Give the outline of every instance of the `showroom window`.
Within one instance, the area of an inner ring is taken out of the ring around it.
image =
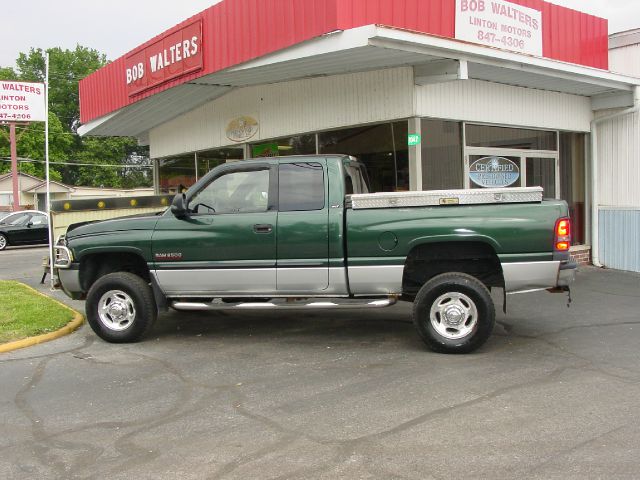
[[[526,150],[557,150],[557,132],[553,131],[536,130],[495,126],[468,124],[466,126],[466,140],[467,146],[474,147],[487,147],[511,149]]]
[[[458,189],[464,186],[464,174],[462,124],[458,122],[426,119],[421,119],[422,139],[421,143],[422,173],[422,190]]]
[[[379,124],[322,132],[318,134],[318,151],[322,154],[344,154],[354,156],[365,165],[371,182],[371,192],[387,192],[409,190],[409,170],[407,136],[408,132],[408,121]]]
[[[290,137],[286,137],[270,140],[250,145],[251,158],[275,157],[279,156],[316,154],[316,139],[314,134],[307,134]]]
[[[158,168],[159,178],[159,189],[161,193],[169,193],[173,194],[186,189],[192,185],[197,181],[195,159],[194,154],[187,154],[178,156],[165,158],[159,160]]]
[[[223,164],[245,159],[244,158],[244,148],[220,148],[211,150],[196,152],[197,164],[197,170],[196,175],[198,179],[202,177],[216,167]]]

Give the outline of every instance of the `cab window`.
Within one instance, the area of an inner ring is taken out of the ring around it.
[[[325,191],[323,166],[319,163],[310,162],[301,163],[281,164],[279,168],[279,204],[278,209],[281,212],[294,211],[304,211],[323,210],[325,203]]]
[[[269,168],[258,170],[229,172],[216,178],[190,200],[189,207],[192,213],[200,214],[254,213],[267,211],[269,203]]]

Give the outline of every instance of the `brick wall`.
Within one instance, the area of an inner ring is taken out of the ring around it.
[[[574,260],[580,265],[591,265],[591,246],[580,246],[573,246],[570,251],[571,257]]]

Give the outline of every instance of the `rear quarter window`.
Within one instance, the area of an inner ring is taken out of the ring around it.
[[[310,163],[301,163],[281,164],[279,167],[279,211],[283,212],[290,211],[302,211],[323,210],[325,203],[324,170],[320,163],[308,162]]]

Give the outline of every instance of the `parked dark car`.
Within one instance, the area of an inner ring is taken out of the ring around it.
[[[40,212],[18,212],[0,221],[0,251],[5,249],[8,245],[24,245],[48,243],[49,230],[47,214]]]

